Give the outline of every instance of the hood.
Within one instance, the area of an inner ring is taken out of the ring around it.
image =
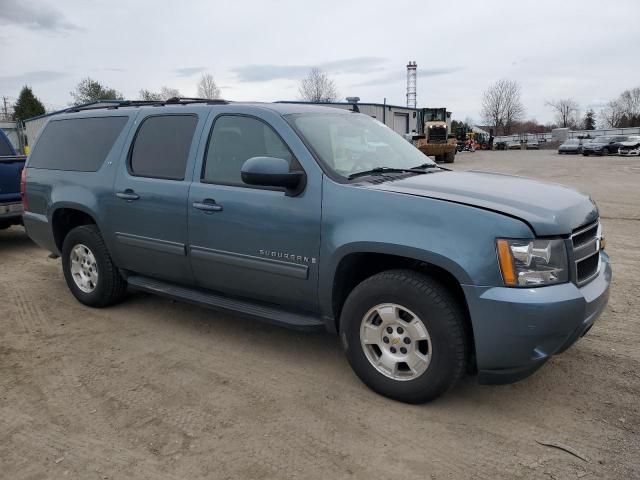
[[[596,220],[598,216],[597,208],[588,196],[572,189],[556,184],[551,184],[516,176],[485,172],[471,171],[465,172],[445,171],[417,175],[388,182],[371,185],[370,188],[411,195],[460,203],[498,212],[520,219],[531,226],[537,236],[568,235],[576,228]]]
[[[628,140],[630,141],[626,141],[620,142],[620,146],[621,145],[625,147],[634,147],[640,144],[640,140]]]

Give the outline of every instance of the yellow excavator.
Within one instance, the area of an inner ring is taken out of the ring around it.
[[[423,108],[417,110],[417,132],[412,138],[413,144],[426,155],[434,157],[437,162],[454,163],[457,147],[456,138],[452,138],[451,131],[451,112],[447,112],[446,108]]]

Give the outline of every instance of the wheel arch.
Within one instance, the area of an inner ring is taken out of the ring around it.
[[[50,220],[55,244],[59,252],[61,252],[63,243],[66,236],[73,228],[84,225],[96,225],[100,229],[95,216],[89,209],[82,205],[71,203],[61,203],[51,209]]]
[[[413,270],[436,279],[447,288],[462,308],[465,319],[465,335],[469,349],[470,366],[475,364],[475,346],[473,328],[471,321],[469,308],[461,285],[471,283],[471,279],[461,266],[450,260],[439,255],[410,248],[403,251],[393,251],[377,248],[358,248],[343,252],[334,264],[330,282],[323,282],[330,285],[329,298],[324,300],[329,302],[324,308],[328,328],[336,332],[340,332],[340,315],[347,297],[355,287],[367,278],[383,271],[394,269],[404,269]]]

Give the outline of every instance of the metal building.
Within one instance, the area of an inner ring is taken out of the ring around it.
[[[359,112],[375,118],[400,134],[406,134],[411,132],[417,130],[416,125],[417,109],[403,106],[391,105],[383,103],[355,103],[341,102],[321,103],[297,101],[281,101],[276,103],[305,104],[317,105],[352,110],[356,107]]]

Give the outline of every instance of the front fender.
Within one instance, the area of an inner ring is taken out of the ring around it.
[[[394,255],[433,264],[445,270],[455,277],[461,285],[501,285],[502,280],[496,258],[495,239],[501,236],[512,238],[533,238],[533,232],[524,222],[495,212],[451,202],[379,190],[351,184],[339,184],[325,178],[323,193],[322,233],[319,299],[323,315],[331,317],[333,288],[336,272],[341,260],[351,253],[377,253]]]

